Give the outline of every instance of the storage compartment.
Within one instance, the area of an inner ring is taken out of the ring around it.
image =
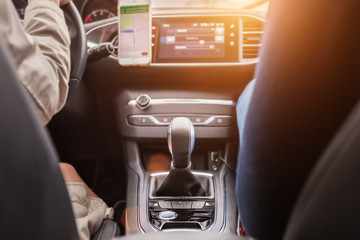
[[[164,173],[159,173],[151,174],[150,186],[149,193],[149,199],[153,200],[160,199],[172,199],[182,197],[180,198],[189,200],[198,199],[214,199],[214,191],[213,174],[209,173],[201,172],[193,172],[193,173],[199,181],[201,185],[201,187],[205,190],[206,196],[157,196],[156,192],[163,182],[168,174],[168,172]]]
[[[195,229],[202,230],[201,225],[199,223],[195,222],[166,222],[162,227],[161,229],[164,231],[164,230],[177,229]]]
[[[205,230],[213,223],[214,219],[216,207],[213,174],[204,172],[193,172],[193,173],[199,181],[207,196],[157,196],[156,191],[161,185],[168,174],[168,172],[160,173],[151,174],[150,177],[148,205],[149,221],[153,226],[160,230],[181,229],[192,229]]]

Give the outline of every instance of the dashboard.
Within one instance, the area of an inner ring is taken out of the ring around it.
[[[191,8],[185,9],[171,9],[167,8],[159,9],[153,9],[152,28],[152,63],[155,64],[218,63],[222,64],[237,63],[253,63],[258,61],[258,56],[264,25],[264,13],[244,10],[222,9]],[[117,42],[117,20],[116,16],[117,8],[117,0],[73,0],[78,7],[85,23],[96,26],[95,28],[87,32],[88,41],[90,46],[105,42]],[[101,21],[106,23],[98,25]],[[116,53],[112,57],[116,57]]]
[[[244,63],[254,63],[258,61],[258,55],[261,44],[261,38],[263,34],[264,22],[263,16],[247,11],[242,11],[218,9],[184,9],[175,11],[172,9],[154,9],[152,21],[152,64],[180,64],[215,63],[219,64]],[[73,0],[78,10],[87,29],[87,38],[89,47],[106,42],[111,42],[117,45],[117,0]],[[13,0],[19,14],[22,18],[26,5],[26,0]],[[117,57],[117,53],[115,50],[111,57]]]
[[[202,13],[186,14],[182,13],[164,14],[160,12],[153,11],[152,24],[152,64],[201,64],[205,63],[212,64],[240,64],[253,63],[258,61],[258,55],[261,44],[261,38],[263,34],[264,22],[263,18],[246,13]],[[105,42],[113,42],[116,46],[117,36],[117,17],[108,20],[101,24],[91,28],[87,32],[88,45],[93,46]],[[115,53],[112,57],[117,57]]]
[[[95,0],[78,0],[74,1],[75,4],[78,8],[84,23],[91,23],[110,18],[117,16],[117,1],[111,0],[93,1]]]
[[[179,64],[216,63],[220,64],[241,63],[253,63],[258,61],[258,57],[264,25],[264,14],[243,10],[243,11],[224,9],[202,9],[198,8],[177,10],[165,8],[163,9],[153,9],[152,32],[152,64]],[[87,36],[90,47],[104,42],[110,42],[117,43],[117,0],[74,0],[75,5],[77,6],[85,24],[96,26],[87,32]],[[116,50],[112,57],[116,57]]]

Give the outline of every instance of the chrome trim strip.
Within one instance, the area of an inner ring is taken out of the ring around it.
[[[116,19],[115,21],[106,23],[104,24],[99,25],[93,28],[92,28],[86,32],[86,36],[87,35],[96,30],[100,28],[102,28],[110,25],[117,24],[117,23]]]
[[[202,232],[200,231],[204,230],[200,225],[201,229],[202,230],[198,229],[199,230],[195,229],[188,229],[184,228],[174,229],[170,229],[160,230],[163,232]]]
[[[259,60],[259,58],[254,58],[250,59],[243,59],[242,62],[238,62],[220,63],[150,63],[149,66],[160,67],[202,67],[221,66],[241,66],[257,64]],[[111,58],[117,61],[117,57],[113,55],[110,55],[109,58]]]
[[[243,44],[243,47],[260,47],[263,45],[261,44]]]
[[[206,99],[151,99],[151,105],[173,104],[188,104],[217,105],[236,106],[236,104],[234,101],[230,100],[224,100]],[[136,107],[136,100],[131,100],[128,102],[128,106]]]
[[[262,34],[265,32],[263,31],[243,31],[243,34]]]
[[[192,171],[192,173],[195,173],[193,174],[203,176],[210,177],[211,177],[211,178],[215,176],[213,175],[215,174],[202,172]],[[168,175],[169,173],[169,171],[165,172],[161,172],[155,173],[150,174],[151,177],[161,176]]]
[[[254,15],[243,13],[235,14],[237,13],[229,13],[231,14],[223,13],[216,13],[212,14],[188,14],[179,14],[169,15],[171,14],[165,15],[153,15],[153,18],[169,18],[186,17],[207,17],[218,16],[222,17],[227,16],[233,16],[248,17],[252,17],[262,21],[264,22],[266,21],[262,18]]]
[[[175,67],[180,66],[178,67],[185,66],[192,66],[196,67],[201,66],[239,66],[256,64],[258,61],[258,59],[256,59],[246,62],[240,62],[222,63],[153,63],[149,65],[152,66],[169,67]]]

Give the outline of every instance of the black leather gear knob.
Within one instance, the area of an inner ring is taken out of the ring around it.
[[[182,117],[177,118],[173,119],[169,126],[168,131],[168,145],[170,152],[172,155],[172,163],[174,168],[187,168],[190,164],[190,156],[193,150],[195,141],[195,133],[193,124],[188,118]]]

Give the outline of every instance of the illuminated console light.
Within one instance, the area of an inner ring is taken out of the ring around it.
[[[224,36],[215,36],[215,42],[218,43],[224,43]]]
[[[215,45],[210,45],[209,48],[211,49],[215,49]]]
[[[231,24],[230,27],[230,28],[234,28],[235,26],[235,24]]]
[[[171,26],[168,24],[163,24],[163,27],[167,27],[167,28]]]
[[[202,46],[205,42],[205,40],[200,40],[199,42]]]
[[[178,29],[176,30],[179,34],[180,33],[188,32],[188,30],[186,29]]]
[[[187,49],[187,47],[185,46],[175,46],[175,49],[180,50]]]
[[[166,39],[166,43],[171,44],[171,43],[175,43],[175,36],[167,36]]]
[[[231,46],[234,46],[235,43],[232,41],[230,43]]]
[[[233,37],[234,37],[235,34],[234,33],[230,33],[230,36]]]
[[[223,27],[216,27],[215,32],[217,35],[223,35],[225,30],[224,29]]]

